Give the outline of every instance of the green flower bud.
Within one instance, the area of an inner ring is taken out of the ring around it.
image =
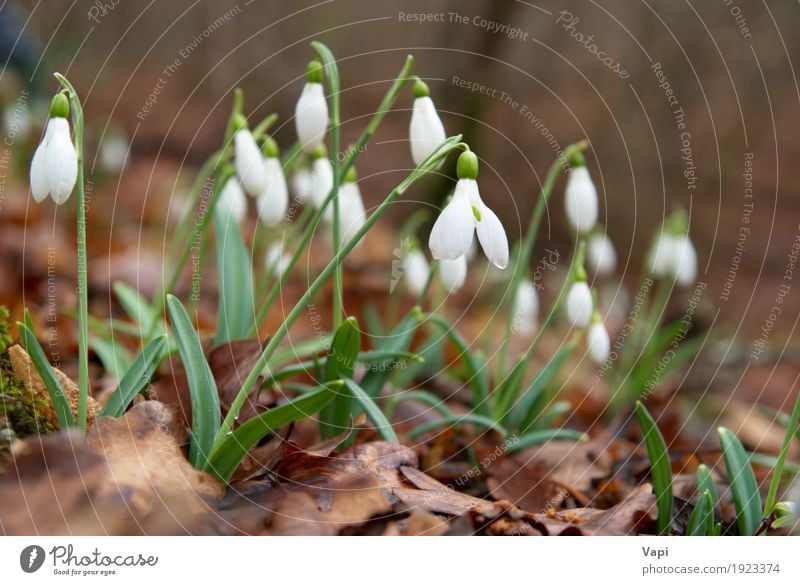
[[[574,153],[569,157],[568,162],[571,168],[581,167],[586,166],[586,161],[584,155],[579,151]]]
[[[343,182],[349,183],[353,183],[357,181],[358,177],[357,172],[354,166],[351,166],[347,173],[343,178]]]
[[[70,113],[70,107],[68,98],[64,93],[60,92],[52,98],[50,109],[50,118],[68,118]]]
[[[458,179],[477,179],[478,173],[478,157],[471,151],[464,151],[459,157],[457,163],[457,173]]]
[[[262,150],[263,155],[267,158],[275,158],[279,156],[279,148],[277,142],[271,137],[267,136],[264,143]]]
[[[418,77],[415,77],[414,80],[413,90],[413,94],[415,98],[428,97],[430,96],[430,91],[428,85],[424,82]]]
[[[323,67],[321,63],[317,60],[313,60],[309,62],[307,67],[306,78],[307,83],[322,83],[323,79]]]

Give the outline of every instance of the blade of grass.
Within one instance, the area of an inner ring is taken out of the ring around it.
[[[763,512],[763,516],[767,518],[771,516],[776,500],[785,462],[791,443],[793,437],[798,431],[800,420],[800,394],[795,401],[790,418],[788,422],[776,464],[774,468],[770,485]]]
[[[506,450],[507,453],[513,453],[528,447],[539,445],[554,440],[560,440],[582,442],[588,441],[588,437],[585,433],[569,429],[561,428],[559,429],[546,429],[533,431],[523,435],[509,445]]]
[[[117,417],[123,414],[136,395],[148,386],[161,360],[168,345],[167,340],[167,335],[163,334],[152,341],[140,352],[126,372],[101,412],[101,416],[108,416]]]
[[[467,414],[463,415],[454,415],[420,425],[412,430],[409,434],[409,437],[413,438],[435,429],[448,426],[457,426],[463,424],[471,424],[496,431],[505,437],[508,433],[504,427],[489,417],[475,414]]]
[[[762,510],[760,492],[749,459],[740,440],[728,429],[720,427],[718,432],[728,475],[728,480],[737,515],[737,524],[740,535],[754,535],[760,527],[762,518],[761,514]]]
[[[688,536],[708,536],[712,535],[714,528],[714,508],[710,494],[706,489],[697,501],[693,510],[690,516],[685,535]]]
[[[327,383],[340,379],[345,381],[352,378],[356,364],[361,342],[360,332],[357,321],[354,317],[349,317],[343,321],[336,331],[334,335],[325,365],[323,381]],[[319,429],[323,439],[337,435],[349,427],[353,411],[352,396],[348,393],[343,393],[338,395],[321,411]]]
[[[716,485],[710,470],[705,464],[700,464],[696,471],[696,483],[699,493],[708,492],[710,495],[712,502],[712,507],[715,508],[719,505],[719,501],[717,493]]]
[[[231,341],[247,339],[254,315],[253,294],[253,280],[250,256],[241,236],[238,224],[232,214],[219,211],[214,216],[216,236],[217,262],[219,277],[219,295],[217,329],[214,344],[219,345]]]
[[[671,529],[673,509],[672,475],[670,462],[666,444],[663,437],[654,420],[641,401],[637,401],[635,409],[637,417],[641,426],[651,465],[651,474],[654,492],[656,497],[658,513],[657,526],[660,535],[668,535]]]
[[[366,414],[382,437],[387,441],[399,444],[399,440],[393,429],[391,424],[377,405],[369,395],[355,382],[351,379],[347,378],[343,380],[347,388]]]

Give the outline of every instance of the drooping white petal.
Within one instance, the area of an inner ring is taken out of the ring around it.
[[[450,294],[454,293],[462,287],[466,281],[468,269],[466,254],[454,260],[446,259],[439,260],[438,273],[441,282]]]
[[[320,208],[329,194],[333,186],[333,170],[331,162],[328,158],[322,157],[314,160],[312,164],[311,179],[311,198],[312,202],[316,208]],[[327,221],[332,221],[332,204],[326,208],[323,218]]]
[[[434,258],[454,260],[467,254],[474,237],[475,227],[475,217],[472,210],[471,199],[470,195],[473,190],[477,192],[477,183],[471,179],[460,179],[457,183],[451,200],[442,211],[434,224],[429,237],[429,247]]]
[[[508,266],[509,258],[509,248],[507,236],[503,226],[499,219],[493,211],[481,201],[476,189],[473,199],[473,204],[478,210],[480,218],[476,223],[476,228],[478,239],[487,258],[492,264],[499,268],[503,269]]]
[[[593,301],[590,289],[586,282],[574,282],[568,294],[566,301],[566,311],[567,317],[572,326],[579,328],[583,328],[588,326],[593,312]]]
[[[240,129],[234,135],[234,144],[235,166],[237,174],[246,192],[252,196],[258,196],[265,190],[267,178],[264,167],[262,155],[251,132],[246,129]]]
[[[409,130],[409,136],[412,158],[417,166],[427,159],[446,138],[445,129],[432,100],[428,95],[414,100]]]
[[[346,182],[341,185],[338,196],[339,198],[339,220],[341,240],[342,244],[351,240],[366,221],[366,213],[358,184],[354,182]]]
[[[429,271],[429,265],[423,253],[417,249],[404,254],[402,269],[402,278],[408,291],[414,295],[418,295],[422,293],[427,282]]]
[[[672,273],[673,268],[672,259],[675,253],[676,241],[674,236],[663,231],[655,243],[649,255],[648,261],[651,273],[658,278],[662,278]]]
[[[587,244],[587,262],[591,271],[603,276],[613,273],[617,265],[617,256],[613,244],[605,233],[598,233],[589,237]]]
[[[45,137],[38,146],[35,152],[31,163],[30,174],[30,185],[32,196],[37,203],[42,202],[48,195],[50,190],[46,175],[44,162],[45,156],[47,133],[46,131]]]
[[[587,341],[588,351],[591,358],[598,365],[602,364],[608,359],[610,351],[610,340],[609,335],[603,323],[599,322],[591,325],[587,334]]]
[[[296,201],[301,204],[305,204],[309,200],[311,193],[311,188],[312,174],[310,170],[306,168],[301,168],[293,173],[290,180],[291,191]]]
[[[281,243],[275,243],[268,248],[265,254],[264,263],[266,270],[278,277],[282,276],[288,267],[290,262],[290,258],[283,250]]]
[[[270,157],[263,160],[263,165],[266,177],[266,185],[258,200],[258,209],[259,217],[265,225],[271,227],[277,225],[285,215],[288,205],[288,188],[280,161],[277,157]]]
[[[221,192],[217,203],[217,209],[223,212],[228,213],[239,223],[243,221],[246,215],[247,209],[247,199],[240,182],[238,178],[234,176],[228,179]]]
[[[328,123],[328,109],[323,87],[321,83],[306,83],[296,105],[295,112],[295,124],[299,142],[303,150],[308,153],[312,153],[323,140]]]
[[[519,284],[517,295],[515,313],[513,323],[513,332],[523,336],[530,336],[536,331],[539,306],[539,301],[537,292],[534,284],[529,281],[524,281]]]
[[[565,192],[565,202],[566,214],[572,228],[582,234],[587,233],[593,229],[597,222],[599,206],[597,192],[588,170],[584,165],[570,169]]]
[[[44,164],[45,174],[51,197],[58,206],[65,203],[69,198],[75,186],[77,178],[77,154],[71,139],[69,125],[65,118],[52,118],[48,124],[48,137],[46,143],[44,155]]]
[[[672,272],[678,285],[683,287],[687,287],[696,283],[697,273],[697,263],[698,263],[696,251],[691,241],[687,235],[675,236],[673,242],[673,254],[671,258]]]

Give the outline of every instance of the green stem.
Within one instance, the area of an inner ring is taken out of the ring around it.
[[[425,161],[397,186],[393,190],[359,229],[354,236],[337,251],[332,259],[321,272],[292,309],[267,344],[245,380],[238,394],[234,400],[214,442],[209,459],[213,459],[214,452],[224,441],[247,397],[275,351],[293,324],[334,271],[337,265],[341,264],[347,255],[397,199],[412,185],[437,167],[439,163],[453,150],[457,148],[457,144],[461,139],[460,135],[448,139]]]
[[[560,156],[551,164],[541,188],[539,197],[533,211],[525,237],[519,249],[519,254],[511,277],[509,304],[509,315],[505,325],[504,335],[501,344],[498,362],[498,372],[501,376],[505,369],[509,341],[515,313],[519,285],[527,272],[540,225],[554,186],[560,173],[573,155],[586,149],[589,144],[585,139],[566,147]]]
[[[84,175],[84,156],[83,147],[84,125],[84,117],[81,103],[77,93],[72,85],[63,75],[56,73],[56,78],[69,95],[71,115],[74,129],[74,141],[77,157],[77,279],[78,289],[79,379],[78,414],[77,421],[80,431],[85,433],[87,428],[87,410],[89,391],[88,349],[88,321],[87,263],[86,240],[86,209]]]
[[[790,420],[785,433],[777,461],[774,468],[770,485],[764,507],[764,517],[769,518],[773,511],[786,459],[791,442],[798,428],[800,421],[800,394],[796,400],[792,411]]]
[[[360,137],[355,147],[351,151],[340,170],[343,176],[347,173],[387,113],[392,107],[397,99],[402,88],[410,79],[410,73],[413,66],[413,57],[409,55],[403,67],[390,88],[385,95],[378,108]],[[259,325],[264,319],[290,274],[304,252],[314,233],[329,203],[336,194],[336,190],[332,189],[325,200],[316,211],[307,228],[304,232],[286,269],[272,288],[268,296],[257,312],[256,318],[251,329],[251,334],[254,335]]]

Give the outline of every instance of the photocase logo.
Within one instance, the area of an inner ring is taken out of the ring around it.
[[[20,568],[26,573],[33,573],[39,570],[42,566],[45,560],[45,552],[43,548],[37,545],[30,545],[23,549],[20,555]]]

